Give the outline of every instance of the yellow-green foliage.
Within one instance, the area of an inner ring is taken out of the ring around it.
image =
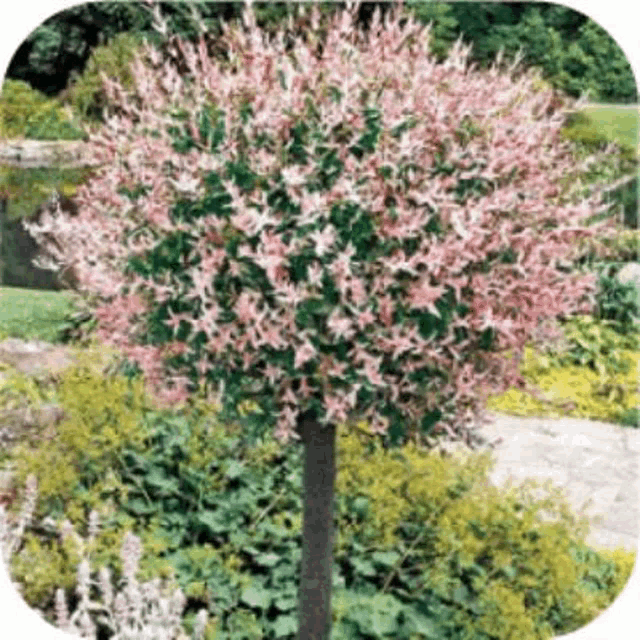
[[[82,74],[71,81],[67,94],[66,100],[72,104],[75,110],[84,117],[99,119],[101,115],[101,109],[106,105],[102,82],[101,73],[112,79],[120,81],[126,89],[131,89],[133,85],[133,78],[130,68],[135,56],[135,52],[139,50],[143,41],[141,37],[127,33],[119,33],[105,45],[96,47],[93,51]]]
[[[0,97],[0,137],[7,138],[13,138],[24,137],[34,139],[52,140],[59,139],[78,139],[83,137],[84,133],[72,125],[73,115],[67,109],[63,108],[58,100],[49,98],[44,94],[34,89],[25,81],[6,79],[2,86],[2,93]]]
[[[64,541],[54,538],[46,542],[28,532],[24,537],[24,542],[21,550],[11,558],[11,571],[12,579],[19,584],[22,597],[32,607],[45,611],[52,606],[52,595],[56,588],[72,589],[76,585],[77,567],[80,560],[79,548],[73,538],[68,537]]]
[[[461,607],[457,620],[467,631],[469,640],[482,631],[507,639],[541,640],[552,636],[551,619],[560,609],[565,625],[568,618],[575,629],[589,622],[613,601],[627,582],[634,563],[634,554],[619,550],[612,552],[584,552],[581,561],[577,561],[575,548],[581,549],[589,526],[586,518],[576,519],[559,493],[546,486],[542,496],[534,494],[539,485],[532,482],[514,488],[500,489],[489,486],[487,477],[492,465],[491,453],[459,455],[447,459],[409,443],[400,450],[385,451],[363,432],[363,424],[353,428],[341,425],[338,431],[336,492],[342,496],[365,496],[370,502],[369,516],[359,523],[342,518],[337,532],[336,557],[344,554],[350,540],[380,548],[397,546],[398,525],[407,521],[424,525],[423,534],[411,550],[424,568],[423,585],[446,600],[462,585],[462,575],[472,567],[482,566],[483,571],[472,580],[480,613],[474,616]],[[125,530],[131,529],[141,536],[144,549],[139,577],[143,582],[155,576],[172,577],[168,563],[159,557],[167,548],[166,541],[156,536],[157,522],[152,521],[142,529],[131,517],[117,516],[109,500],[109,493],[119,490],[117,479],[105,472],[102,481],[91,491],[95,504],[75,498],[63,511],[85,539],[89,506],[101,512],[105,523],[92,546],[87,547],[93,567],[110,566],[117,577],[121,569],[118,553]],[[25,585],[23,595],[29,604],[50,612],[56,585],[72,590],[78,556],[70,541],[28,533],[25,545],[12,560],[12,574],[15,581]],[[217,447],[212,441],[226,437],[206,420],[195,420],[189,450],[205,464]],[[189,550],[189,555],[204,562],[210,554],[225,556],[229,570],[239,568],[238,558],[220,548],[205,547]],[[76,412],[90,428],[97,421],[89,416],[104,416],[104,404],[90,402],[92,408]],[[254,462],[268,462],[270,456],[278,454],[277,447],[259,447]],[[591,591],[580,586],[592,573],[607,588]],[[115,393],[108,384],[98,390],[123,405],[124,387]],[[86,380],[75,383],[85,401],[94,387]],[[190,596],[197,597],[204,585],[194,583],[189,589]],[[83,405],[79,397],[75,407]]]
[[[391,454],[386,458],[380,455],[373,456],[367,452],[366,435],[358,435],[358,431],[366,431],[366,423],[361,423],[354,429],[349,429],[342,425],[339,429],[336,490],[349,496],[365,495],[372,501],[370,511],[379,539],[371,541],[386,545],[392,544],[395,529],[405,516],[418,507],[423,510],[422,517],[427,518],[447,504],[449,489],[456,484],[462,488],[470,486],[476,478],[490,467],[491,462],[487,455],[469,459],[465,464],[457,460],[447,460],[438,456],[424,456],[414,448],[408,447],[402,449],[402,453]],[[362,464],[365,456],[370,462]],[[347,529],[342,534],[351,533]]]
[[[558,418],[568,416],[599,420],[617,423],[626,412],[640,404],[640,395],[638,391],[638,373],[640,365],[640,353],[629,351],[621,351],[615,355],[629,362],[629,371],[616,374],[608,372],[602,375],[587,367],[575,365],[554,366],[549,356],[538,354],[530,347],[526,347],[521,368],[521,372],[525,379],[540,390],[549,403],[544,403],[525,391],[513,389],[489,399],[488,404],[489,409],[514,415]],[[567,411],[568,403],[575,406]]]
[[[580,240],[580,246],[583,253],[587,254],[590,252],[600,260],[607,260],[623,262],[637,261],[639,257],[640,243],[640,231],[633,229],[626,229],[618,232],[610,236],[597,237]]]
[[[413,444],[406,445],[400,453],[371,448],[352,430],[342,428],[338,444],[337,492],[366,496],[371,504],[370,513],[379,536],[377,542],[385,545],[392,542],[394,531],[400,522],[411,520],[425,523],[434,534],[431,540],[425,539],[420,547],[425,561],[425,586],[448,599],[461,583],[460,576],[473,567],[483,566],[482,573],[473,578],[473,586],[479,593],[477,602],[484,612],[474,619],[462,608],[458,620],[468,631],[470,639],[483,631],[505,640],[551,638],[553,633],[549,617],[551,609],[560,607],[575,629],[589,622],[613,601],[628,580],[636,555],[622,550],[599,553],[614,565],[607,592],[592,593],[579,587],[578,583],[591,568],[589,563],[577,563],[572,555],[571,543],[582,545],[588,530],[588,519],[573,516],[563,496],[549,485],[542,486],[543,496],[536,495],[541,489],[539,483],[531,481],[516,487],[501,489],[488,485],[487,474],[493,464],[489,452],[446,459],[419,449]],[[344,539],[345,531],[339,531],[338,549]],[[599,554],[592,554],[591,561],[595,563]]]
[[[74,196],[78,186],[86,182],[92,171],[92,168],[64,168],[42,167],[29,168],[2,166],[0,170],[0,188],[9,198],[7,215],[9,220],[14,220],[32,216],[38,207],[45,203],[51,196],[55,192],[70,198]]]
[[[77,482],[78,470],[90,464],[96,478],[113,464],[114,457],[126,446],[142,442],[144,435],[140,427],[141,410],[148,406],[142,380],[129,381],[121,376],[104,376],[87,362],[81,362],[62,373],[56,396],[67,417],[57,426],[55,438],[48,442],[41,441],[35,448],[20,446],[15,453],[15,459],[18,483],[23,483],[29,473],[34,473],[38,481],[39,495],[43,498],[59,495],[67,495]]]

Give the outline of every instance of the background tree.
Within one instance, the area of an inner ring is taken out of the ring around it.
[[[585,15],[570,8],[548,3],[464,2],[443,3],[408,0],[407,6],[421,22],[433,22],[432,52],[442,59],[459,36],[474,44],[470,59],[486,67],[502,47],[509,58],[524,46],[524,65],[539,66],[552,85],[576,97],[584,90],[592,91],[592,100],[612,102],[637,102],[637,89],[632,70],[623,53],[609,34]],[[153,30],[151,13],[144,2],[93,2],[68,8],[48,19],[28,36],[9,64],[6,77],[25,81],[51,96],[68,86],[72,73],[81,74],[94,48],[107,43],[117,34],[124,32],[150,38],[157,45],[162,36]],[[194,42],[198,32],[188,4],[183,2],[160,3],[167,22],[168,32]],[[197,2],[198,9],[213,38],[219,37],[220,20],[239,19],[242,3]],[[270,29],[287,21],[290,10],[285,3],[259,3],[255,9],[257,22],[262,28]],[[371,2],[359,7],[358,26],[365,27],[376,6],[383,12],[388,10],[387,2]],[[321,11],[331,14],[345,4],[329,2],[322,5]]]

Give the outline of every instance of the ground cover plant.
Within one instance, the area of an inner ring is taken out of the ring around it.
[[[190,410],[161,410],[144,402],[141,385],[117,374],[108,379],[85,368],[74,368],[65,374],[61,402],[71,417],[60,425],[56,439],[20,447],[14,454],[20,486],[38,485],[37,498],[32,495],[32,514],[10,559],[12,575],[27,602],[63,628],[68,617],[64,601],[87,638],[120,624],[107,588],[99,598],[93,590],[91,599],[112,612],[105,623],[102,610],[86,608],[83,603],[89,579],[103,586],[107,574],[115,586],[126,584],[127,573],[140,584],[158,580],[182,594],[183,625],[187,632],[204,628],[204,637],[212,639],[293,638],[296,630],[296,597],[302,541],[301,450],[267,434],[257,443],[247,436],[249,423],[260,418],[248,411],[238,423],[226,423],[212,406],[202,401]],[[338,472],[336,490],[333,638],[511,638],[540,639],[571,631],[589,622],[619,594],[632,570],[634,553],[591,549],[584,542],[589,522],[572,514],[563,500],[551,490],[536,490],[535,483],[512,489],[489,489],[486,483],[491,464],[488,453],[446,458],[415,444],[391,451],[361,423],[354,429],[338,429]],[[120,555],[122,545],[135,546],[132,533],[140,545],[138,552]],[[10,521],[18,518],[20,501],[10,508]],[[108,406],[121,407],[123,415],[104,413]]]
[[[177,40],[174,52],[187,68],[182,76],[152,48],[134,67],[137,89],[130,96],[116,81],[105,82],[115,113],[91,142],[108,167],[78,191],[79,215],[72,221],[59,214],[44,221],[64,249],[55,257],[78,268],[84,287],[110,299],[95,310],[102,337],[120,346],[140,367],[158,400],[177,405],[208,383],[221,384],[224,409],[232,414],[247,400],[262,414],[253,437],[274,426],[280,440],[303,439],[305,459],[299,638],[327,636],[330,626],[335,425],[356,414],[396,446],[411,432],[446,430],[451,437],[468,437],[468,421],[480,417],[487,395],[519,380],[515,360],[503,357],[508,349],[520,350],[549,308],[568,314],[588,307],[595,277],[559,264],[575,249],[575,239],[612,230],[606,221],[585,228],[583,221],[604,208],[600,193],[582,193],[571,145],[559,140],[562,118],[548,109],[554,96],[540,87],[535,75],[495,66],[487,73],[466,68],[464,50],[457,46],[444,64],[434,64],[415,24],[396,13],[382,24],[376,15],[367,38],[355,32],[349,11],[337,18],[321,41],[262,38],[247,10],[244,31],[225,29],[228,65],[213,64],[203,40],[196,49]],[[37,239],[43,226],[29,225]]]

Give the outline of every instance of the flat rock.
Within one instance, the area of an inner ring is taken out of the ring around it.
[[[36,375],[44,373],[57,373],[73,364],[74,358],[66,347],[39,341],[27,341],[10,338],[0,342],[0,363],[26,375]]]

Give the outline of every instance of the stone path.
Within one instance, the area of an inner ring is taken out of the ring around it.
[[[620,546],[632,551],[637,550],[640,534],[640,483],[639,478],[640,430],[591,420],[571,418],[556,419],[519,417],[490,413],[491,423],[480,428],[478,434],[490,441],[502,436],[502,442],[493,447],[496,463],[489,480],[496,486],[502,486],[511,475],[515,485],[528,477],[541,481],[550,479],[554,486],[565,488],[567,500],[576,511],[580,511],[587,500],[592,499],[592,505],[583,511],[588,516],[602,515],[601,524],[592,524],[587,541],[591,545],[613,549]]]

